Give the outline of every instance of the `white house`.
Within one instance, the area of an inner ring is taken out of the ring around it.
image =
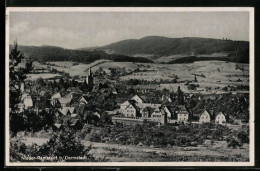
[[[31,107],[33,107],[33,101],[31,97],[28,93],[26,93],[22,95],[22,100],[24,108],[27,109]]]
[[[205,109],[200,115],[199,122],[202,123],[209,123],[211,120],[211,116],[208,110]]]
[[[137,112],[138,112],[136,107],[134,105],[130,104],[124,109],[126,110],[123,110],[123,115],[124,113],[125,117],[132,117],[136,118],[137,116]]]
[[[177,112],[177,118],[178,122],[187,122],[189,119],[189,113],[185,106],[181,106],[180,105],[179,110],[175,111]]]
[[[130,105],[130,102],[128,101],[123,102],[125,103],[120,104],[120,110],[123,114],[123,112],[126,108],[126,107]]]
[[[69,106],[71,102],[72,99],[70,98],[59,98],[58,100],[61,106],[64,107]]]
[[[51,100],[61,98],[61,94],[59,93],[55,93],[51,98]]]
[[[215,123],[218,124],[222,124],[222,125],[226,124],[226,118],[225,114],[224,114],[221,112],[220,112],[216,115],[215,119]]]
[[[167,117],[166,119],[167,114],[164,110],[163,108],[156,108],[153,112],[151,116],[151,121],[155,122],[159,122],[159,123],[163,124],[167,123]]]

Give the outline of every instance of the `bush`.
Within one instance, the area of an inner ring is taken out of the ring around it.
[[[236,140],[232,138],[231,139],[227,139],[228,146],[227,144],[228,148],[234,148],[241,147],[240,143]]]
[[[95,142],[101,142],[101,135],[97,133],[93,133],[91,136],[90,141]]]

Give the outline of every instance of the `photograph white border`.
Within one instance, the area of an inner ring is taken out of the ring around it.
[[[186,166],[250,166],[254,166],[255,162],[255,127],[254,122],[255,106],[255,97],[254,90],[255,80],[254,67],[255,69],[254,60],[254,7],[184,7],[186,8],[180,7],[129,7],[6,7],[6,45],[5,80],[5,137],[5,165],[8,166]],[[250,72],[249,70],[250,76],[250,118],[249,122],[250,126],[250,135],[249,162],[55,162],[10,162],[9,149],[10,145],[9,142],[10,138],[9,131],[9,16],[10,12],[197,12],[229,12],[242,11],[249,12],[249,31],[250,53]]]

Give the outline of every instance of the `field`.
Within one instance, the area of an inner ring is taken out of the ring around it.
[[[92,145],[92,148],[90,152],[92,154],[97,158],[102,158],[105,156],[106,159],[111,162],[151,162],[155,161],[159,162],[174,161],[200,161],[200,159],[203,161],[217,161],[215,162],[223,161],[227,161],[227,159],[238,161],[249,161],[249,144],[244,144],[243,148],[231,149],[226,147],[227,143],[224,141],[217,141],[211,146],[209,141],[206,140],[202,146],[194,147],[178,147],[174,146],[167,148],[158,148],[148,147],[137,145],[138,146],[128,145],[123,145],[103,143],[97,143],[86,141],[82,142],[87,146]],[[45,138],[25,137],[23,141],[28,145],[35,143],[41,145],[49,139]]]
[[[48,79],[59,76],[62,76],[58,74],[46,73],[40,73],[38,74],[27,74],[27,80],[35,80],[39,78]]]
[[[193,82],[194,80],[194,74],[196,74],[198,82],[193,84],[198,84],[200,88],[211,87],[213,92],[215,88],[222,88],[229,85],[233,86],[240,85],[249,85],[249,65],[247,64],[219,61],[201,61],[192,63],[182,64],[156,64],[146,63],[124,62],[115,62],[107,60],[99,60],[90,64],[86,64],[71,62],[49,62],[47,63],[49,67],[68,73],[72,76],[77,76],[75,75],[83,76],[87,76],[87,71],[91,66],[93,72],[97,71],[101,66],[107,74],[111,73],[109,68],[114,68],[118,67],[122,68],[125,67],[126,71],[129,72],[133,71],[138,68],[141,70],[137,72],[135,71],[128,75],[122,76],[118,79],[122,80],[137,79],[142,80],[155,81],[159,82],[162,80],[173,80],[177,74],[177,84],[161,84],[160,87],[161,89],[165,88],[171,90],[175,90],[179,86],[185,91],[189,92],[184,84],[186,80]],[[41,66],[46,67],[46,64]]]

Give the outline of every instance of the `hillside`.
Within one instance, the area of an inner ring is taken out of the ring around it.
[[[76,62],[91,63],[97,60],[102,59],[106,59],[118,62],[131,62],[152,63],[154,62],[150,60],[145,58],[139,57],[138,58],[134,57],[130,57],[125,55],[115,54],[108,54],[100,50],[94,50],[90,51],[82,50],[74,50],[53,46],[18,46],[19,50],[23,53],[26,58],[29,58],[33,60],[42,61],[71,61]],[[10,45],[10,50],[12,47],[12,45]]]
[[[221,56],[220,60],[224,60],[236,62],[249,63],[249,42],[243,41],[235,41],[229,40],[227,41],[219,39],[203,38],[190,37],[180,38],[171,38],[155,36],[149,36],[139,39],[133,39],[125,40],[113,43],[102,47],[96,48],[97,49],[107,51],[114,54],[119,54],[133,56],[141,56],[145,57],[150,56],[150,59],[154,60],[163,56],[178,55],[184,56],[189,56],[193,52],[198,55],[202,54],[210,56],[206,59],[211,61],[210,55],[214,53],[226,53],[228,56]]]

